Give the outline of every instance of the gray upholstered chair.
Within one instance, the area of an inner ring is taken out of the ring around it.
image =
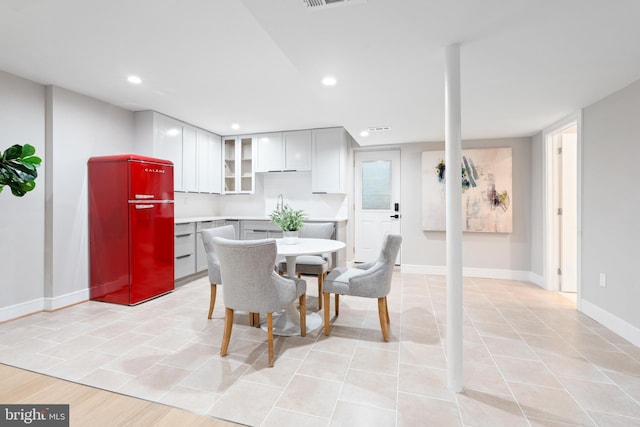
[[[272,239],[252,240],[232,240],[216,237],[213,241],[220,264],[221,275],[224,285],[225,323],[220,355],[225,356],[228,350],[233,322],[234,310],[239,310],[256,313],[267,313],[267,332],[269,367],[274,366],[273,323],[272,313],[284,309],[298,298],[299,302],[300,322],[300,331],[302,336],[306,336],[306,281],[295,278],[291,279],[280,276],[274,271],[274,267],[277,251],[276,241]]]
[[[322,309],[322,296],[323,282],[326,275],[332,267],[332,258],[331,254],[317,254],[319,255],[298,256],[296,260],[296,268],[297,276],[301,278],[301,274],[317,276],[318,290],[318,309]],[[335,227],[333,223],[305,223],[299,231],[298,235],[302,238],[316,238],[329,239],[333,236]],[[287,271],[287,266],[286,261],[281,261],[278,266],[278,269],[281,274]]]
[[[339,295],[348,295],[372,298],[378,298],[378,306],[379,318],[383,337],[385,341],[389,341],[389,325],[390,321],[388,312],[387,297],[390,291],[394,265],[403,238],[398,235],[386,235],[380,255],[375,261],[357,265],[357,268],[340,267],[328,274],[324,281],[323,295],[324,301],[324,325],[325,335],[329,337],[330,327],[329,320],[330,312],[330,294],[335,293],[335,316],[339,315]]]
[[[221,237],[227,239],[235,239],[235,228],[231,225],[226,225],[226,226],[209,229],[205,229],[201,231],[202,241],[207,255],[208,269],[208,275],[211,286],[210,301],[208,316],[211,320],[216,298],[217,285],[222,284],[219,261],[218,260],[213,242],[214,237]],[[253,316],[251,316],[249,321],[253,322]]]

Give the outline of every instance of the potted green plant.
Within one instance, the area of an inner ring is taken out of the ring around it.
[[[295,244],[297,241],[297,237],[298,231],[302,226],[306,217],[304,210],[294,210],[288,205],[283,205],[282,207],[271,212],[270,219],[282,229],[284,234],[284,243],[289,244]]]
[[[28,192],[33,190],[36,185],[35,180],[37,177],[37,172],[36,168],[41,165],[41,158],[34,156],[35,152],[35,148],[28,144],[23,145],[16,144],[5,150],[0,156],[0,193],[5,186],[9,186],[13,195],[18,197],[22,197]]]

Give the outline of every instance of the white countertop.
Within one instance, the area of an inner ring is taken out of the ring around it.
[[[231,215],[229,216],[213,216],[191,217],[174,218],[174,222],[177,224],[183,223],[198,222],[212,221],[231,220],[257,220],[270,221],[270,218],[267,216],[237,216]],[[322,217],[310,217],[307,221],[318,222],[340,222],[347,221],[347,218],[340,218],[332,217],[334,218]]]

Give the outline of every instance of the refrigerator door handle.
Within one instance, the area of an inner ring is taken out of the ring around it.
[[[154,197],[153,195],[145,194],[135,194],[134,198],[137,199],[153,199]]]
[[[151,209],[155,206],[152,204],[136,204],[135,207],[135,209]]]

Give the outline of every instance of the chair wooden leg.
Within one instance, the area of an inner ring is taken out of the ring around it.
[[[297,274],[297,278],[301,278],[301,274],[299,271]]]
[[[329,330],[330,324],[329,326],[330,310],[330,294],[328,293],[324,293],[323,291],[324,307],[324,330],[325,336],[329,336],[330,328]]]
[[[306,336],[306,294],[304,294],[299,297],[299,304],[300,322],[300,326],[301,336],[304,337]]]
[[[389,341],[389,333],[388,314],[386,308],[386,297],[378,298],[378,304],[379,318],[383,337],[384,341]]]
[[[273,319],[272,314],[270,311],[267,315],[267,328],[268,350],[268,366],[273,368],[274,364],[274,352],[273,329]]]
[[[336,318],[339,314],[339,294],[335,294],[335,312]]]
[[[208,315],[208,319],[211,319],[215,303],[216,297],[217,285],[213,283],[211,283],[210,299],[210,303]]]
[[[387,297],[385,297],[385,308],[387,324],[390,324],[389,309],[388,311]]]
[[[322,309],[323,297],[322,298],[323,292],[323,283],[326,273],[321,273],[323,274],[319,274],[317,279],[318,283],[318,309],[320,310]]]
[[[221,356],[226,356],[228,350],[232,328],[233,324],[234,310],[225,306],[225,323],[224,328],[223,339],[220,352]]]
[[[252,326],[256,327],[260,327],[260,313],[249,312],[249,325]]]

